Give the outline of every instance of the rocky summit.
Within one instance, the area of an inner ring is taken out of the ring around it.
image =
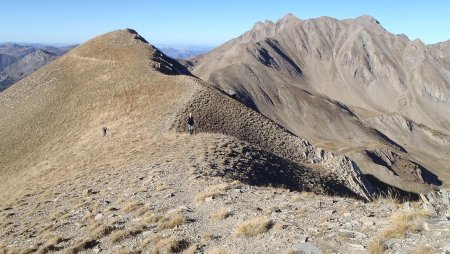
[[[355,38],[370,31],[369,36],[355,42],[356,48],[362,40],[370,53],[377,44],[369,44],[370,38],[392,36],[374,19],[369,17],[340,21],[328,18],[303,21],[290,14],[279,21],[257,23],[251,31],[196,59],[184,62],[188,67],[167,56],[132,29],[117,30],[94,38],[77,47],[0,93],[0,180],[0,253],[384,253],[438,253],[447,251],[450,228],[449,192],[445,175],[432,166],[445,162],[443,155],[428,151],[437,164],[427,164],[410,145],[420,141],[432,148],[446,147],[446,125],[430,116],[427,123],[423,115],[397,111],[387,114],[392,105],[363,100],[367,104],[350,103],[347,95],[335,96],[336,88],[322,94],[306,63],[324,64],[312,56],[331,60],[328,46],[318,51],[304,40],[289,37],[310,33],[310,38],[331,47],[333,39],[350,47],[350,38],[338,34],[351,32]],[[363,67],[357,79],[368,82],[357,91],[367,99],[375,82]],[[284,43],[296,43],[296,53],[307,49],[310,58],[291,58]],[[195,119],[193,135],[189,134],[186,123],[190,113]],[[314,39],[320,29],[328,29],[330,37]],[[213,67],[204,67],[214,59],[222,59]],[[421,139],[402,142],[414,134]],[[374,63],[372,73],[382,76]],[[392,127],[404,125],[409,131]]]

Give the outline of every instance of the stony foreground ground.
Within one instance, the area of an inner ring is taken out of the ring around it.
[[[228,179],[213,176],[217,170],[227,165],[213,160],[211,154],[219,155],[224,152],[219,148],[227,141],[218,136],[211,135],[212,145],[208,147],[198,142],[204,142],[204,137],[189,137],[181,133],[177,139],[177,147],[183,151],[164,151],[154,152],[151,163],[139,165],[125,165],[120,168],[102,168],[74,175],[72,179],[66,179],[38,186],[40,191],[25,194],[15,202],[1,206],[0,221],[0,253],[216,253],[443,253],[450,242],[449,221],[445,216],[449,205],[437,194],[424,200],[431,202],[424,209],[423,202],[398,203],[390,196],[368,204],[351,198],[326,196],[305,192],[290,191],[281,187],[252,186]],[[216,165],[214,169],[205,165]]]

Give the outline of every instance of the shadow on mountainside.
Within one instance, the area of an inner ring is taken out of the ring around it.
[[[254,185],[263,185],[284,186],[290,189],[310,191],[335,195],[361,197],[370,200],[371,187],[362,174],[358,174],[356,169],[351,166],[345,158],[336,157],[318,148],[313,147],[308,143],[277,124],[229,97],[203,83],[202,88],[196,92],[187,104],[185,109],[179,112],[176,116],[171,128],[179,132],[185,132],[187,127],[187,116],[192,113],[196,122],[194,130],[198,133],[212,133],[223,134],[233,139],[231,143],[244,142],[243,148],[230,153],[220,152],[211,159],[209,153],[205,152],[204,172],[213,169],[213,174],[239,180]],[[330,167],[335,167],[338,171],[332,173]],[[221,148],[210,148],[213,150]],[[351,172],[345,170],[356,170]]]
[[[348,188],[342,183],[333,178],[322,175],[316,170],[263,150],[245,142],[229,137],[220,135],[215,137],[218,139],[207,138],[211,142],[211,146],[205,146],[201,161],[198,162],[202,173],[212,176],[218,176],[234,180],[238,180],[244,183],[257,186],[265,186],[280,187],[298,191],[305,191],[330,195],[334,195],[357,198],[361,198]]]

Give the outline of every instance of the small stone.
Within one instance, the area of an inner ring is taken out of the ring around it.
[[[445,254],[450,254],[450,243],[446,244],[444,247],[443,245],[443,250]]]
[[[170,193],[163,198],[168,198],[173,197],[176,195],[174,193]]]
[[[211,197],[207,197],[206,199],[205,197],[205,202],[209,202],[213,200],[215,198]]]
[[[152,235],[154,232],[152,231],[144,231],[142,234],[144,237]]]
[[[349,246],[354,249],[359,250],[364,250],[367,248],[363,245],[356,244],[350,243],[348,243]]]
[[[424,222],[424,224],[423,226],[426,231],[435,232],[444,232],[442,231],[450,232],[450,221],[448,220],[429,220],[431,221]]]
[[[102,250],[99,248],[94,248],[93,251],[94,253],[98,253]]]
[[[420,192],[420,197],[425,204],[428,204],[429,202],[425,195],[421,193]]]
[[[351,239],[356,239],[367,238],[367,235],[363,233],[355,231],[344,229],[339,229],[338,234],[343,237],[345,237]]]
[[[336,210],[328,210],[324,212],[326,215],[331,215],[336,213]]]
[[[386,246],[390,247],[399,241],[397,240],[399,239],[391,238],[387,240],[386,239],[385,244]]]
[[[102,213],[98,213],[94,218],[95,220],[99,220],[102,219],[103,215]]]
[[[352,216],[351,215],[351,213],[349,212],[347,212],[343,214],[343,216],[348,217]]]
[[[358,220],[365,226],[371,226],[375,225],[375,223],[374,218],[370,217],[362,217]]]

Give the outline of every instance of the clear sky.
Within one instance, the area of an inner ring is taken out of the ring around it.
[[[1,8],[0,23],[0,41],[51,43],[81,43],[97,35],[110,31],[127,27],[135,29],[150,42],[154,44],[205,45],[216,46],[249,30],[256,21],[277,20],[289,12],[302,19],[324,16],[331,16],[339,19],[346,18],[354,18],[364,14],[376,17],[386,29],[393,33],[404,33],[411,39],[419,38],[428,44],[450,39],[450,1],[442,0],[340,0],[219,0],[120,0],[2,0],[0,4]]]

